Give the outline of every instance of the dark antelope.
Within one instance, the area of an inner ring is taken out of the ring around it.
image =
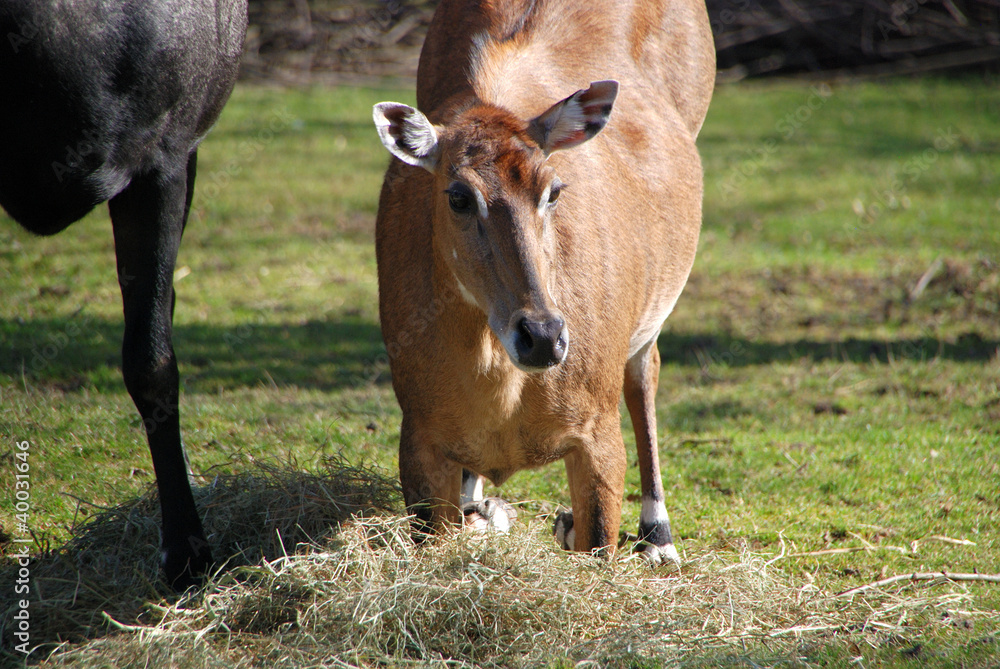
[[[568,549],[589,550],[617,543],[626,461],[617,403],[623,391],[636,433],[643,499],[639,532],[645,554],[654,562],[676,558],[659,470],[654,401],[659,373],[658,333],[684,287],[693,262],[701,223],[702,169],[695,141],[706,113],[714,82],[714,48],[705,6],[696,0],[525,0],[466,2],[443,0],[433,20],[418,64],[417,109],[397,103],[376,104],[374,118],[382,141],[393,157],[382,188],[376,234],[382,330],[390,357],[394,388],[403,412],[399,460],[403,493],[422,530],[460,520],[460,503],[475,493],[478,474],[500,484],[516,471],[564,459],[574,511],[557,521],[557,534]]]
[[[212,560],[192,494],[178,420],[178,371],[171,341],[174,264],[193,195],[197,146],[217,118],[234,85],[246,27],[246,0],[144,0],[137,2],[98,0],[55,2],[36,0],[4,0],[0,6],[0,205],[28,230],[45,236],[59,232],[103,202],[109,201],[124,308],[123,372],[125,384],[145,423],[162,507],[162,564],[167,580],[176,587],[185,588],[207,569]]]

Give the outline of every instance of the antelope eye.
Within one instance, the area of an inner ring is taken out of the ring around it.
[[[464,186],[460,184],[455,184],[447,190],[449,206],[455,213],[462,214],[468,214],[473,213],[474,207],[474,201],[472,193]]]
[[[552,184],[550,188],[548,204],[551,206],[554,206],[559,198],[563,188],[565,185],[557,181]]]
[[[471,210],[471,200],[466,194],[453,192],[449,194],[449,205],[454,212],[459,213],[469,213]]]

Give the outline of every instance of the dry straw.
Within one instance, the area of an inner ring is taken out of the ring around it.
[[[878,644],[905,633],[908,623],[960,616],[998,621],[997,612],[977,611],[965,584],[951,583],[944,587],[910,583],[890,591],[874,589],[843,598],[791,580],[765,557],[745,551],[737,557],[705,555],[689,560],[682,570],[651,571],[640,559],[567,554],[555,548],[546,521],[532,520],[507,535],[485,537],[456,532],[419,547],[410,540],[407,519],[390,508],[398,496],[393,484],[377,473],[333,463],[320,475],[272,469],[245,476],[221,478],[202,493],[209,532],[240,563],[216,575],[201,593],[165,602],[152,583],[156,565],[149,560],[156,538],[152,498],[101,514],[65,548],[42,559],[36,580],[44,638],[82,640],[59,649],[48,659],[49,666],[277,667],[462,666],[624,665],[638,659],[669,664],[680,658],[795,657],[806,644]]]

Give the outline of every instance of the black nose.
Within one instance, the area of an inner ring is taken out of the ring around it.
[[[532,368],[546,368],[559,364],[565,358],[567,343],[565,328],[565,321],[560,317],[554,317],[543,320],[537,320],[526,316],[520,319],[517,324],[517,333],[515,344],[518,362],[525,367]]]

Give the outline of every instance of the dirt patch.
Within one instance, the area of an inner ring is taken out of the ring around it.
[[[920,291],[915,290],[926,273],[926,268],[916,266],[879,275],[793,267],[709,275],[695,268],[676,311],[669,322],[674,330],[696,327],[703,332],[707,321],[716,324],[721,331],[753,339],[764,337],[776,339],[837,336],[849,332],[868,330],[874,325],[904,328],[921,337],[932,338],[941,334],[953,336],[957,344],[989,345],[987,333],[995,333],[1000,317],[1000,267],[990,259],[969,260],[943,259],[935,275],[926,280]]]

